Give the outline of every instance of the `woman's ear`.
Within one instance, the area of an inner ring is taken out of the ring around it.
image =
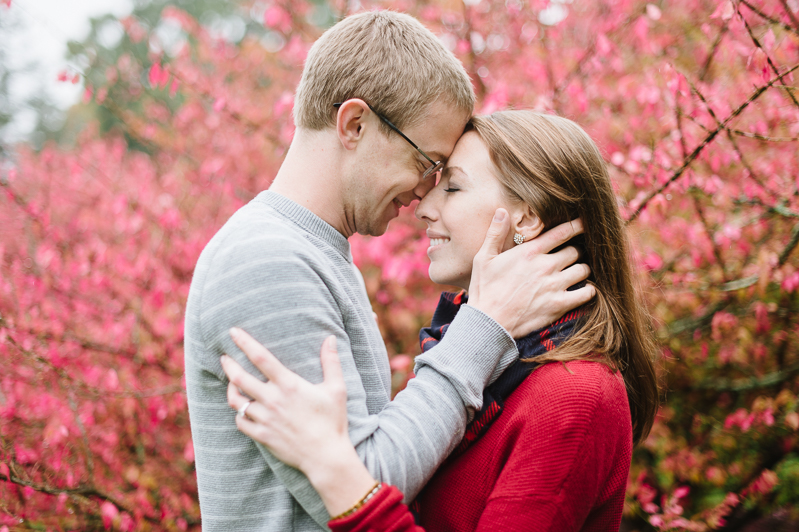
[[[512,229],[514,233],[521,234],[526,242],[538,236],[542,231],[544,226],[540,219],[527,204],[522,204],[517,212],[512,217],[513,224]]]

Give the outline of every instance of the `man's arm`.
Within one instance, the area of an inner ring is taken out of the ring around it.
[[[364,462],[375,477],[398,486],[409,498],[414,496],[461,437],[466,421],[467,410],[480,408],[482,388],[502,354],[517,356],[514,342],[500,326],[476,309],[467,309],[453,324],[444,342],[435,349],[441,354],[437,367],[422,368],[407,390],[380,413],[370,413],[364,383],[352,355],[351,343],[331,289],[307,261],[280,252],[271,264],[258,264],[249,269],[240,260],[235,275],[213,276],[204,291],[200,319],[205,341],[216,360],[208,360],[209,367],[221,382],[227,384],[217,357],[228,353],[251,374],[261,376],[259,372],[235,346],[229,335],[230,326],[239,326],[268,348],[286,367],[312,383],[322,382],[319,347],[325,337],[335,334],[348,396],[347,405],[350,437]],[[327,523],[328,515],[315,491],[301,473],[276,459],[259,444],[263,458],[296,499],[319,524]],[[371,308],[366,308],[363,315],[371,322]],[[385,357],[385,351],[376,349],[375,356]],[[366,370],[376,371],[381,365],[374,364]]]

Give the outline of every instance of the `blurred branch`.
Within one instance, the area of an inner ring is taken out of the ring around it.
[[[779,137],[768,137],[756,134],[746,132],[726,127],[725,133],[739,158],[741,163],[748,172],[750,177],[764,190],[776,197],[781,197],[781,193],[770,188],[757,174],[748,162],[736,140],[731,136],[734,134],[764,141],[782,142],[787,141],[799,140],[799,137],[795,138]],[[687,117],[697,126],[706,132],[711,131],[693,117]],[[697,96],[703,98],[702,94],[696,89]],[[711,116],[713,116],[713,112],[709,109]],[[720,122],[716,119],[717,124]]]
[[[254,122],[245,116],[237,112],[230,110],[226,105],[223,109],[225,113],[233,119],[239,122],[251,130],[257,131],[270,141],[273,145],[277,146],[281,145],[280,140],[275,136],[263,130],[264,124]],[[169,72],[173,77],[178,80],[183,87],[195,93],[199,98],[205,100],[208,104],[213,104],[214,100],[213,96],[203,92],[192,85],[185,77],[181,76],[176,72]],[[193,160],[196,164],[199,168],[199,163]]]
[[[793,12],[788,5],[786,0],[779,0],[782,6],[787,15],[791,20],[793,24],[796,28],[799,28],[799,22]]]
[[[799,218],[799,213],[797,213],[788,209],[782,205],[776,205],[771,208],[772,211],[783,216],[790,217]]]
[[[686,157],[683,163],[667,181],[646,196],[627,221],[627,224],[632,223],[636,219],[651,200],[679,178],[710,142],[714,140],[718,133],[725,129],[728,123],[736,117],[753,102],[757,100],[763,93],[783,78],[799,68],[799,64],[792,67],[785,72],[764,85],[759,87],[750,95],[748,99],[732,112],[720,125],[710,132],[706,138]]]
[[[62,494],[98,499],[109,502],[119,509],[132,515],[136,515],[136,511],[132,509],[115,497],[93,486],[83,486],[75,488],[59,488],[35,482],[22,478],[17,474],[18,464],[13,460],[7,463],[9,470],[9,475],[0,473],[0,481],[6,481],[24,487],[29,487],[39,492],[51,495],[58,495]],[[142,515],[146,520],[154,524],[160,524],[160,519],[146,515]]]
[[[32,210],[28,202],[24,198],[14,191],[7,180],[0,180],[0,186],[6,189],[6,193],[15,204],[19,207],[34,221],[38,223],[43,224],[40,216]]]
[[[786,332],[779,341],[779,346],[776,352],[776,358],[780,368],[784,368],[786,355],[788,354],[792,336],[786,333],[794,328],[792,322],[797,310],[793,308],[796,298],[793,294],[788,293],[783,295],[782,301],[785,303],[786,311],[781,317],[781,322],[778,326],[780,330]]]
[[[740,136],[769,142],[792,142],[799,141],[799,137],[771,137],[762,135],[755,133],[747,132],[735,129],[727,129],[731,133]]]
[[[596,53],[596,38],[594,42],[578,60],[575,66],[553,89],[553,102],[558,100],[563,90],[567,88],[572,79],[581,74],[584,67]],[[631,17],[626,17],[622,23],[616,27],[605,33],[605,37],[609,37],[629,26],[634,19]]]
[[[778,265],[783,266],[792,252],[796,247],[799,242],[799,222],[794,227],[791,233],[791,237],[788,243],[781,253],[779,257]]]
[[[742,392],[770,387],[781,383],[791,378],[799,373],[799,361],[781,370],[769,373],[761,377],[755,377],[735,379],[718,378],[694,385],[693,389],[705,390]]]
[[[759,281],[759,275],[754,275],[748,277],[726,282],[722,285],[721,290],[724,291],[735,291],[741,289],[746,288],[753,285]]]
[[[722,255],[719,247],[713,236],[710,226],[705,215],[704,209],[695,192],[692,197],[694,207],[699,217],[701,223],[710,242],[713,253],[719,267],[720,267],[722,274],[722,280],[726,283],[728,280],[728,275]]]
[[[775,75],[779,75],[779,70],[776,66],[767,52],[762,46],[758,39],[755,36],[745,17],[741,16],[748,34],[750,38],[757,48],[761,50],[765,56],[768,64]],[[796,107],[799,108],[799,102],[795,97],[790,87],[788,87],[784,80],[781,80],[781,84],[786,90],[790,98]]]
[[[776,197],[780,197],[780,193],[771,189],[757,174],[748,162],[734,137],[732,135],[729,129],[726,129],[725,133],[739,158],[741,163],[749,173],[749,177],[759,185],[763,190],[767,191],[772,195]]]
[[[727,301],[720,301],[710,307],[702,316],[695,318],[685,318],[677,320],[668,325],[668,336],[675,336],[688,331],[692,331],[698,328],[702,328],[710,325],[713,317],[717,312],[726,308],[728,304]]]
[[[739,0],[740,3],[748,7],[752,11],[758,15],[765,20],[773,24],[778,25],[785,30],[795,34],[799,36],[799,28],[794,28],[787,24],[764,13],[752,5],[746,0]]]
[[[791,237],[783,250],[779,256],[777,268],[783,266],[792,252],[799,244],[799,223],[792,228]],[[748,277],[725,282],[721,287],[721,291],[733,291],[745,288],[751,286],[759,281],[759,275],[754,275]],[[799,217],[796,213],[788,211],[790,214],[784,216]],[[771,209],[772,212],[777,212],[777,209]]]
[[[78,406],[74,399],[74,389],[68,389],[61,381],[60,384],[62,388],[67,393],[69,406],[73,414],[73,417],[80,431],[82,437],[84,458],[85,458],[88,471],[90,477],[94,477],[94,462],[91,451],[91,448],[87,432],[84,424],[78,411]]]
[[[764,190],[768,190],[773,195],[778,196],[779,194],[769,189],[766,185],[757,175],[752,167],[747,163],[743,153],[735,140],[730,133],[729,129],[725,128],[725,132],[732,145],[741,161],[741,163],[748,172],[750,177]],[[710,115],[715,121],[717,126],[721,126],[722,124],[712,107],[700,90],[683,74],[683,76],[690,86],[692,91],[697,95],[704,105]]]
[[[711,47],[711,49],[703,67],[699,75],[699,81],[703,81],[708,73],[713,59],[722,40],[724,36],[728,30],[728,24],[729,23],[725,22],[719,32]]]
[[[684,159],[688,153],[682,126],[682,120],[683,112],[679,102],[679,92],[675,97],[675,117],[678,131],[680,135],[679,140],[680,142],[681,152]]]
[[[85,392],[95,397],[106,397],[110,396],[119,397],[135,397],[142,398],[184,392],[181,383],[143,390],[129,390],[115,391],[96,388],[76,379],[65,370],[54,366],[51,361],[32,352],[24,349],[9,333],[6,337],[6,341],[20,352],[29,358],[47,366],[60,377],[65,380],[72,383]],[[110,354],[120,354],[120,352],[109,349],[103,350]],[[84,348],[89,349],[102,350],[87,345],[80,345]],[[4,319],[0,315],[0,326],[5,327]],[[50,339],[54,339],[51,334],[36,336],[44,336]],[[37,334],[33,331],[27,331],[32,334]],[[62,339],[59,341],[66,341]]]

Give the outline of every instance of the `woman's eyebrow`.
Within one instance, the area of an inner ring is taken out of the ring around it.
[[[456,172],[464,176],[468,180],[469,176],[461,167],[453,166],[446,166],[442,171],[442,177],[450,177],[450,173],[451,174]]]

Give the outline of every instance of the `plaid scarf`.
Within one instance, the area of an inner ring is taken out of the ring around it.
[[[502,412],[505,400],[539,364],[528,360],[554,349],[572,334],[585,312],[581,307],[568,313],[553,324],[533,332],[516,342],[520,356],[501,374],[499,378],[483,391],[483,402],[481,410],[477,413],[467,427],[463,439],[450,456],[452,458],[460,455],[476,440],[480,437]],[[461,306],[467,302],[468,297],[464,291],[458,293],[443,292],[441,296],[430,326],[420,331],[421,351],[426,352],[440,342]]]

